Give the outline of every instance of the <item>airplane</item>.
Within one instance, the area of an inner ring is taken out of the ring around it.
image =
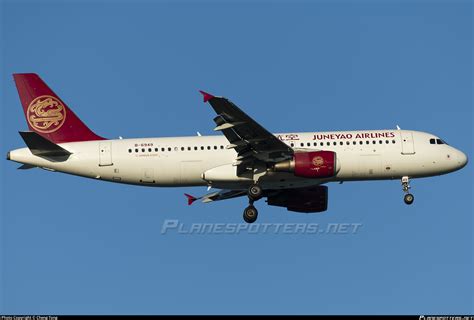
[[[107,139],[94,133],[76,115],[47,85],[36,73],[13,74],[29,130],[19,132],[27,147],[9,151],[6,159],[23,164],[18,169],[40,168],[110,182],[153,187],[181,187],[204,186],[220,190],[198,197],[186,194],[189,206],[198,199],[205,203],[239,197],[247,197],[249,205],[243,211],[244,222],[252,223],[257,220],[258,212],[253,203],[265,197],[268,205],[282,207],[294,212],[315,213],[326,211],[328,207],[328,183],[334,182],[400,179],[405,203],[411,205],[415,198],[410,192],[410,179],[442,175],[461,169],[467,164],[468,158],[463,152],[451,146],[434,134],[417,131],[397,129],[321,132],[271,133],[254,120],[228,99],[200,91],[205,103],[209,103],[216,113],[214,130],[223,135],[124,139]]]

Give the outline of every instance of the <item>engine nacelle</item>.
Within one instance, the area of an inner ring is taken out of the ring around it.
[[[336,175],[340,168],[336,157],[336,153],[332,151],[315,151],[313,152],[299,152],[295,153],[293,159],[280,162],[274,165],[273,170],[279,172],[292,172],[295,176],[309,178],[328,178]]]
[[[312,188],[281,190],[275,194],[269,195],[267,201],[268,205],[286,207],[289,211],[309,213],[313,213],[326,211],[328,206],[328,186],[317,186]]]

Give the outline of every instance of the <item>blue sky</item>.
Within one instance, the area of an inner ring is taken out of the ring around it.
[[[228,97],[268,129],[274,132],[344,130],[394,128],[397,124],[404,128],[435,133],[472,158],[473,86],[473,5],[467,1],[426,1],[244,2],[76,1],[2,1],[1,6],[1,153],[24,145],[17,131],[27,128],[11,75],[15,72],[37,72],[95,132],[110,138],[129,137],[213,134],[212,109],[202,102],[198,89]],[[173,232],[160,234],[164,220],[177,219],[183,223],[241,223],[245,198],[188,207],[182,192],[202,194],[206,188],[147,188],[107,183],[39,170],[18,171],[14,162],[1,161],[0,269],[0,313],[235,313],[416,313],[474,313],[472,165],[449,175],[412,181],[416,201],[410,208],[403,203],[400,181],[334,184],[330,186],[329,210],[321,215],[296,214],[259,202],[259,223],[360,223],[363,227],[355,234],[294,234],[184,235]]]

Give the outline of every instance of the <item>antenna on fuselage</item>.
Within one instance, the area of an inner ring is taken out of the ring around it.
[[[401,130],[401,129],[397,124],[396,126],[397,130]]]
[[[197,136],[202,136],[200,132],[198,130],[197,132]]]

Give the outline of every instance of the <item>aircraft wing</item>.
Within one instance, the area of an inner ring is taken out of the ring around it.
[[[244,190],[221,190],[215,192],[209,193],[200,197],[195,197],[191,195],[185,193],[186,198],[187,196],[188,201],[188,205],[191,205],[194,201],[198,200],[202,200],[203,203],[229,199],[247,195],[247,192]]]
[[[229,100],[223,97],[216,97],[200,90],[204,97],[204,102],[209,102],[217,115],[213,120],[216,124],[215,131],[221,131],[228,140],[230,144],[227,148],[234,148],[238,154],[234,165],[238,166],[238,173],[245,171],[247,166],[256,160],[273,163],[291,158],[293,151],[292,149],[255,121]]]
[[[326,211],[328,206],[328,186],[315,186],[299,188],[264,190],[264,197],[266,197],[268,205],[283,207],[289,211],[307,213],[316,213]],[[197,198],[185,193],[188,200],[188,205],[190,205],[197,200],[202,200],[204,203],[229,199],[243,196],[248,193],[244,190],[222,190],[213,192]]]

